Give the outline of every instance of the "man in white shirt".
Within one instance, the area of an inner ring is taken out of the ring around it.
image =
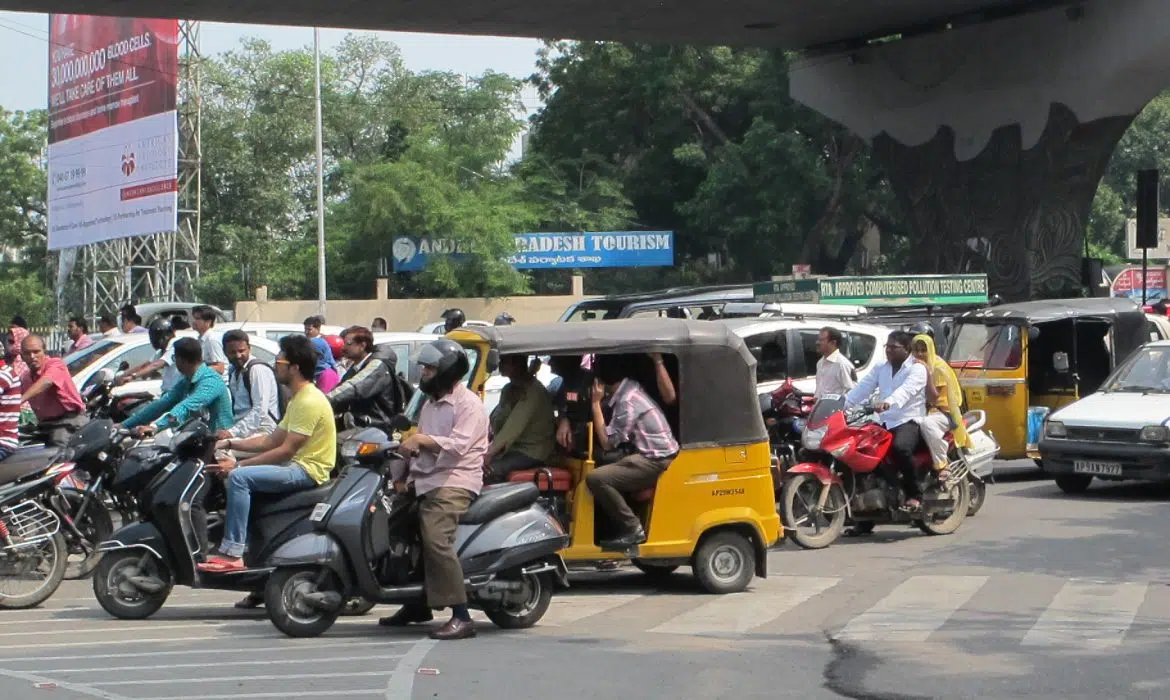
[[[250,340],[246,332],[231,329],[224,336],[224,350],[231,364],[228,383],[232,398],[234,424],[230,429],[219,431],[219,439],[246,438],[269,434],[275,430],[281,417],[279,402],[279,390],[274,368],[251,356]]]
[[[928,379],[927,368],[911,356],[910,347],[913,337],[905,331],[895,331],[889,335],[885,349],[887,362],[878,366],[861,380],[846,396],[846,406],[852,406],[867,401],[876,388],[879,396],[874,408],[879,414],[882,425],[894,435],[890,451],[890,460],[901,474],[906,509],[913,510],[921,507],[921,494],[914,469],[914,454],[921,438],[918,421],[926,415],[925,389]]]
[[[839,351],[844,337],[838,329],[826,326],[820,330],[816,343],[816,348],[821,357],[817,364],[814,399],[818,400],[825,395],[844,395],[856,385],[856,372],[851,362]]]
[[[223,346],[222,335],[214,329],[216,318],[216,313],[211,307],[204,305],[192,307],[191,312],[192,325],[199,334],[199,338],[203,351],[203,362],[219,374],[228,383],[228,359]]]

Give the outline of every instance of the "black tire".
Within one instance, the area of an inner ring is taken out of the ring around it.
[[[955,487],[957,491],[957,496],[954,509],[947,518],[941,521],[923,520],[916,521],[915,525],[923,532],[929,535],[949,535],[956,531],[966,519],[968,510],[970,506],[970,495],[969,484],[968,480],[961,480]]]
[[[1091,484],[1094,476],[1082,474],[1062,474],[1054,477],[1055,484],[1063,491],[1068,494],[1082,494],[1087,491]]]
[[[116,618],[126,620],[142,620],[153,616],[165,603],[173,589],[173,580],[165,564],[152,554],[143,549],[128,549],[103,554],[93,573],[93,588],[96,599],[105,611]],[[148,593],[121,582],[125,576],[150,575],[161,578],[166,584],[164,589],[156,593]],[[145,555],[146,571],[140,568]]]
[[[554,587],[554,579],[548,574],[527,575],[524,580],[529,587],[528,598],[523,605],[515,607],[500,606],[483,608],[485,615],[497,626],[502,629],[512,630],[532,628],[547,612],[550,605]]]
[[[655,582],[662,582],[670,578],[671,576],[679,567],[678,565],[657,564],[652,561],[641,559],[633,559],[632,564],[650,579]]]
[[[827,547],[839,539],[844,529],[847,517],[843,491],[839,485],[831,484],[828,488],[832,489],[826,504],[831,513],[822,515],[828,522],[827,526],[815,535],[801,530],[798,522],[804,518],[795,516],[796,505],[801,489],[811,485],[820,485],[818,478],[808,473],[797,473],[787,478],[782,489],[780,503],[780,512],[786,532],[801,547],[807,549],[818,549]],[[802,505],[808,499],[801,498]]]
[[[751,582],[755,575],[756,561],[756,551],[751,540],[741,533],[726,530],[713,533],[703,538],[692,559],[692,565],[695,576],[702,588],[709,593],[723,594],[743,591]]]
[[[968,481],[970,494],[970,504],[968,508],[967,515],[969,517],[976,515],[983,506],[986,499],[986,482],[980,479],[972,477],[968,477]]]
[[[85,538],[84,542],[74,544],[75,550],[79,544],[88,554],[85,559],[67,562],[64,580],[78,580],[86,578],[93,572],[103,555],[97,548],[100,543],[108,539],[113,531],[113,524],[111,515],[101,500],[93,500],[87,505],[85,513],[79,518],[75,515],[84,498],[84,494],[74,491],[66,491],[66,497],[70,513],[76,527]],[[67,537],[67,541],[76,537]]]
[[[0,609],[25,609],[38,606],[54,594],[63,580],[67,562],[67,544],[63,535],[59,532],[47,541],[50,546],[47,550],[47,555],[53,558],[50,564],[50,570],[43,586],[29,594],[22,596],[6,596],[0,593]]]
[[[369,613],[377,604],[369,601],[362,597],[358,596],[347,599],[341,613],[342,616],[352,617],[363,616]]]
[[[318,637],[332,627],[342,610],[326,611],[315,609],[297,601],[298,593],[319,591],[316,581],[322,573],[318,568],[283,568],[271,573],[265,588],[265,605],[269,618],[275,627],[288,636],[296,638]],[[336,577],[330,572],[327,576],[326,587],[337,587]]]
[[[1038,458],[1033,458],[1035,465],[1042,471],[1040,472],[1045,472],[1045,468],[1044,464],[1042,460]]]

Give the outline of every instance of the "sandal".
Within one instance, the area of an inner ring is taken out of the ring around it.
[[[213,556],[197,567],[199,571],[213,573],[230,573],[248,570],[242,560],[232,561],[219,556]]]
[[[235,609],[254,609],[265,605],[264,597],[263,594],[251,593],[248,596],[234,604]]]

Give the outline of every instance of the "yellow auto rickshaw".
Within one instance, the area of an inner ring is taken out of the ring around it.
[[[778,541],[783,531],[775,506],[768,438],[756,398],[755,359],[739,337],[722,324],[670,319],[632,319],[586,324],[559,324],[461,328],[446,335],[466,347],[472,366],[467,378],[469,388],[482,392],[502,355],[643,355],[662,352],[676,390],[676,436],[682,450],[652,488],[628,497],[649,538],[629,552],[602,551],[596,534],[606,525],[595,517],[594,500],[584,478],[598,463],[591,423],[582,432],[587,442],[576,456],[560,455],[545,467],[511,473],[510,481],[534,481],[541,490],[544,504],[563,522],[571,535],[571,544],[561,555],[573,567],[628,560],[650,576],[668,575],[680,566],[691,566],[702,587],[713,594],[742,591],[755,576],[766,577],[768,549]],[[635,377],[645,386],[655,381],[652,377]]]
[[[985,410],[988,428],[1000,445],[999,459],[1032,458],[1040,464],[1037,443],[1045,415],[1096,391],[1115,366],[1149,339],[1148,321],[1141,306],[1127,298],[1085,298],[1036,301],[995,306],[965,313],[957,318],[945,358],[958,375],[969,410]]]

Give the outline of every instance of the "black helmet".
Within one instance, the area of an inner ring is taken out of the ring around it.
[[[464,376],[470,368],[469,360],[462,346],[450,339],[441,338],[426,345],[420,350],[417,363],[425,367],[432,367],[436,369],[435,376],[421,381],[419,386],[422,391],[433,398],[437,398],[449,392]]]
[[[912,335],[927,335],[933,339],[935,336],[935,331],[933,327],[930,323],[923,321],[925,322],[919,322],[912,325],[909,331]]]
[[[498,314],[494,321],[494,325],[498,326],[507,325],[512,325],[515,321],[514,317],[509,312],[503,312]]]
[[[151,344],[155,349],[161,351],[165,349],[168,341],[174,336],[174,330],[169,320],[164,317],[159,317],[152,321],[148,327],[148,333]]]
[[[466,318],[464,312],[458,308],[445,310],[441,316],[445,321],[445,331],[449,332],[458,328],[464,325]]]

